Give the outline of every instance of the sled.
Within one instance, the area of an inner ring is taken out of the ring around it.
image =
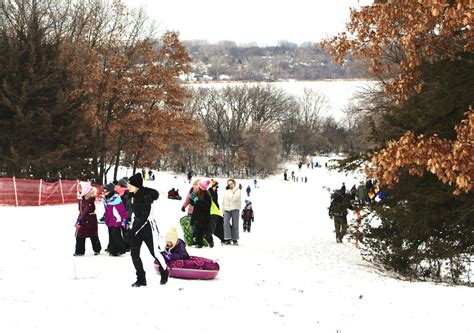
[[[180,224],[182,228],[184,236],[184,240],[186,245],[189,246],[195,245],[194,237],[193,228],[191,224],[191,215],[186,215],[180,219]],[[203,239],[203,246],[207,246],[209,245],[206,239]]]
[[[170,270],[169,275],[170,277],[184,279],[190,279],[207,280],[214,279],[218,275],[220,268],[219,264],[215,261],[210,259],[205,258],[191,255],[189,259],[179,260],[175,260],[167,262],[167,265]],[[159,266],[157,261],[155,260],[155,269],[159,274]]]

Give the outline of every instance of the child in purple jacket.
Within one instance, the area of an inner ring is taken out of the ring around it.
[[[166,251],[162,252],[164,258],[166,262],[177,260],[190,259],[189,255],[186,250],[186,246],[184,241],[178,238],[176,228],[172,227],[168,232],[165,237],[166,243]]]
[[[122,220],[125,224],[125,228],[129,228],[129,222],[127,218],[127,214],[126,209],[119,195],[115,191],[115,185],[111,183],[104,186],[104,196],[103,201],[105,209],[105,223],[108,227],[109,239],[108,251],[110,256],[117,256],[125,253],[125,245],[121,234]]]

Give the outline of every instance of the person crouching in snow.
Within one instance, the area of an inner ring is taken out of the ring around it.
[[[97,189],[92,186],[89,182],[81,182],[78,186],[79,196],[80,200],[79,205],[79,215],[75,224],[76,230],[76,243],[74,256],[83,256],[85,252],[85,239],[90,238],[95,256],[96,255],[100,254],[101,246],[98,236],[98,223],[95,211],[95,199],[97,195]]]
[[[246,232],[244,231],[250,232],[251,224],[254,220],[254,215],[252,207],[252,202],[248,200],[245,200],[245,206],[243,210],[242,209],[242,214],[241,216],[243,220],[243,231]]]
[[[134,215],[133,225],[130,234],[130,240],[132,261],[136,270],[137,281],[131,285],[134,287],[146,286],[146,273],[144,270],[142,261],[140,257],[140,249],[144,241],[151,255],[160,263],[164,261],[162,257],[160,261],[157,256],[161,257],[161,253],[155,254],[153,236],[149,218],[153,202],[158,199],[159,195],[156,190],[149,188],[143,187],[143,179],[141,174],[138,173],[129,178],[128,184],[129,190],[132,194],[132,207]],[[159,270],[161,275],[160,284],[167,284],[169,274],[168,270],[160,264]]]
[[[190,257],[186,249],[186,245],[184,241],[178,238],[176,228],[172,227],[168,232],[165,237],[166,245],[166,250],[162,254],[166,261],[167,262],[175,260],[180,260],[189,259]]]
[[[126,229],[129,227],[129,223],[125,206],[120,196],[115,191],[115,186],[112,182],[104,186],[104,195],[103,202],[105,210],[105,223],[108,228],[109,240],[108,251],[111,256],[116,256],[124,254],[126,252],[121,230],[123,220]]]

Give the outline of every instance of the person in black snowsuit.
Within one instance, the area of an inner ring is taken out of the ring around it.
[[[209,244],[211,248],[214,246],[213,238],[211,232],[211,220],[210,215],[211,201],[211,197],[208,191],[208,187],[211,181],[208,180],[203,180],[199,182],[199,189],[197,193],[193,193],[190,198],[190,202],[194,207],[191,219],[191,224],[196,227],[196,243],[198,248],[203,248],[203,238],[205,238]]]
[[[346,187],[344,182],[341,184],[343,184],[340,190],[344,193],[346,193]]]
[[[118,182],[115,188],[115,190],[120,196],[125,206],[128,221],[132,222],[132,214],[133,212],[131,200],[131,194],[128,189],[128,180],[125,178],[121,178]],[[125,226],[121,227],[122,234],[124,241],[126,253],[130,251],[130,243],[128,240],[128,236],[127,234],[131,231]]]
[[[211,178],[210,185],[208,192],[214,204],[218,211],[214,212],[211,207],[211,213],[210,218],[211,234],[212,234],[219,238],[221,242],[225,242],[224,241],[223,218],[221,213],[219,209],[220,209],[218,201],[218,189],[219,185],[217,181]]]
[[[133,225],[130,234],[130,241],[132,261],[136,270],[137,281],[131,285],[134,287],[146,286],[146,279],[142,261],[140,257],[140,251],[142,243],[144,242],[152,256],[159,262],[155,253],[151,223],[150,225],[149,219],[152,203],[159,198],[158,192],[154,189],[143,187],[143,177],[138,173],[131,177],[128,182],[129,190],[132,196],[132,206],[134,217]],[[167,282],[169,273],[166,268],[161,266],[161,263],[159,269],[161,276],[160,284],[164,284]]]
[[[347,220],[348,209],[351,207],[349,198],[347,196],[342,190],[336,190],[331,196],[331,203],[329,209],[329,214],[330,218],[334,219],[334,223],[336,232],[336,242],[341,244],[343,238],[346,233],[348,225]]]
[[[249,197],[251,192],[251,189],[250,184],[246,189],[247,196]]]
[[[152,170],[149,170],[148,173],[149,178],[147,179],[151,180],[155,180],[154,174]]]
[[[350,198],[351,200],[355,200],[357,193],[357,189],[355,184],[354,184],[351,189],[350,192]]]
[[[284,173],[284,181],[288,181],[288,177],[287,179],[288,176],[286,170]]]

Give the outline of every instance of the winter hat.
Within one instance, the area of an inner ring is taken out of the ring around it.
[[[127,187],[128,185],[128,183],[127,179],[123,178],[119,180],[118,181],[118,185],[122,187]]]
[[[167,233],[165,237],[165,241],[167,242],[171,242],[173,244],[172,248],[173,247],[176,245],[178,238],[177,231],[175,227],[172,227]]]
[[[201,181],[200,181],[198,185],[201,190],[205,191],[207,190],[210,183],[210,181],[208,180],[203,180]]]
[[[142,188],[143,186],[143,178],[141,173],[137,173],[129,178],[128,183],[138,188]]]
[[[115,185],[113,183],[109,183],[104,186],[104,190],[111,193],[115,192]]]
[[[247,206],[253,203],[249,200],[245,200],[245,205]]]
[[[83,197],[87,195],[92,189],[92,187],[90,183],[88,182],[80,182],[79,185],[81,186],[81,190],[80,197]]]

